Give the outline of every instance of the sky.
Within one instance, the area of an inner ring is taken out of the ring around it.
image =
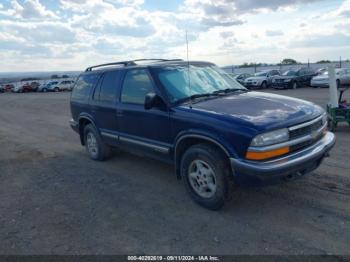
[[[186,59],[186,30],[189,42],[189,59],[210,61],[222,66],[247,62],[277,63],[286,58],[292,58],[302,62],[314,62],[325,59],[329,60],[350,59],[350,0],[167,0],[0,0],[0,72],[80,70],[92,65],[109,62],[142,58],[179,58]]]

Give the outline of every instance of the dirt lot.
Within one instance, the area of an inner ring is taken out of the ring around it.
[[[150,254],[198,254],[202,253],[223,254],[350,254],[350,127],[345,125],[337,129],[337,143],[331,154],[315,172],[299,180],[276,186],[261,188],[235,188],[230,201],[221,212],[208,211],[194,204],[187,195],[181,181],[176,180],[172,167],[155,161],[123,153],[116,154],[114,158],[104,163],[95,162],[89,159],[77,136],[67,124],[70,117],[68,93],[0,94],[0,254]],[[325,106],[328,95],[328,89],[301,89],[275,92],[310,100]]]

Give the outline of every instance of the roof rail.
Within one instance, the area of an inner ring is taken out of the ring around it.
[[[170,61],[184,61],[181,59],[164,59],[152,58],[150,59],[141,59],[131,60],[134,62],[150,61],[159,61],[163,62]]]
[[[92,71],[93,68],[103,67],[105,66],[120,65],[128,66],[129,65],[137,65],[132,61],[123,61],[121,62],[117,62],[102,64],[94,66],[89,67],[84,71]]]
[[[134,62],[151,61],[158,61],[162,62],[171,61],[184,61],[181,59],[156,59],[150,58],[152,59],[139,59],[127,61],[116,62],[103,64],[93,66],[86,68],[85,72],[86,71],[92,71],[93,68],[103,67],[106,66],[120,65],[127,66],[136,65],[138,64]]]

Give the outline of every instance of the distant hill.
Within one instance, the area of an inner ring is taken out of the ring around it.
[[[28,78],[32,79],[36,79],[40,80],[49,79],[53,76],[59,76],[57,77],[67,76],[71,78],[73,78],[77,76],[82,72],[78,71],[51,71],[49,72],[0,72],[0,83],[14,82],[19,81],[23,79],[28,79]]]

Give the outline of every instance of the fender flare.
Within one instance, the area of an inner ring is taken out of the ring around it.
[[[84,119],[89,121],[92,124],[99,134],[100,134],[100,132],[95,123],[92,117],[88,114],[82,114],[78,117],[78,121],[80,140],[82,145],[84,145],[84,141],[83,134],[82,135],[83,130],[81,130],[80,121]]]
[[[223,144],[218,137],[198,131],[196,132],[192,132],[181,134],[179,134],[177,138],[175,140],[173,151],[174,160],[175,168],[175,172],[178,179],[181,179],[179,164],[179,159],[177,159],[177,154],[178,146],[182,140],[189,138],[196,138],[208,141],[209,142],[214,144],[220,148],[225,154],[228,158],[236,158],[236,154],[233,148],[229,149],[223,145]]]

